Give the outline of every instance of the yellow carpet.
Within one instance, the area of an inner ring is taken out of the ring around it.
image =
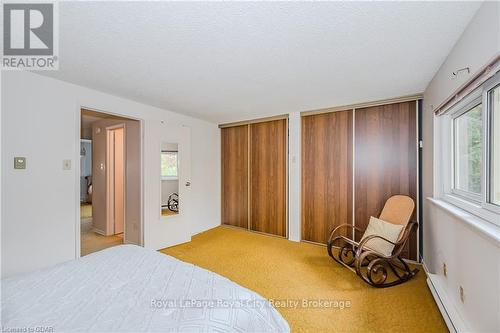
[[[361,281],[355,274],[336,263],[327,255],[325,247],[306,243],[299,243],[228,227],[218,227],[193,237],[192,242],[161,250],[161,252],[210,270],[228,278],[237,283],[258,293],[267,299],[278,300],[338,300],[351,301],[351,308],[332,308],[296,307],[284,307],[277,309],[288,322],[293,332],[447,332],[446,326],[426,284],[425,272],[421,269],[415,278],[405,284],[385,289],[374,288]]]
[[[177,215],[178,213],[179,212],[170,211],[169,209],[163,208],[162,207],[161,214],[163,216],[168,216]]]
[[[92,204],[82,203],[80,205],[80,218],[82,219],[91,218],[92,216]]]

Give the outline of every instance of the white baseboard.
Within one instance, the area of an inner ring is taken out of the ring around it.
[[[458,333],[461,332],[466,332],[468,331],[467,327],[455,307],[450,301],[447,296],[443,285],[438,275],[431,273],[430,274],[424,262],[423,266],[425,271],[427,275],[427,283],[435,301],[450,332]]]

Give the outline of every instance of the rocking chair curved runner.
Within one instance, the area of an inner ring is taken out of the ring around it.
[[[335,228],[330,234],[327,245],[328,253],[333,259],[357,274],[367,283],[375,287],[388,287],[400,284],[409,280],[418,272],[418,269],[411,269],[408,265],[401,257],[401,253],[414,229],[418,228],[417,222],[409,222],[415,206],[414,202],[409,196],[397,195],[391,197],[387,200],[381,213],[379,219],[389,223],[404,226],[396,242],[393,242],[379,235],[370,235],[363,238],[358,242],[345,236],[340,234],[340,231],[351,230],[353,234],[357,231],[364,232],[364,230],[350,224],[343,224]],[[386,255],[372,249],[367,244],[370,240],[379,239],[394,246],[391,255]],[[394,274],[389,277],[388,269]]]

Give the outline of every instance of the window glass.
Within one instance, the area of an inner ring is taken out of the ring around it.
[[[455,189],[475,194],[481,194],[482,158],[482,106],[478,105],[454,119],[454,182]]]
[[[491,123],[490,146],[490,202],[497,205],[500,205],[500,86],[497,86],[489,92],[490,104]]]

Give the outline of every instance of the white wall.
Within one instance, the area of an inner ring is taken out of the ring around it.
[[[289,127],[289,160],[288,164],[289,170],[289,199],[288,197],[289,205],[288,209],[289,223],[289,239],[293,241],[301,241],[301,119],[300,112],[289,113],[288,125]]]
[[[78,185],[79,161],[75,160],[80,148],[79,141],[78,110],[81,106],[143,119],[152,123],[164,120],[173,125],[185,125],[191,128],[191,197],[193,208],[191,219],[191,235],[200,232],[220,224],[220,135],[217,125],[75,85],[27,72],[2,71],[2,108],[1,121],[2,147],[1,182],[2,264],[2,276],[33,270],[74,258],[77,241],[75,228],[79,209],[78,204],[79,194]],[[13,170],[13,156],[27,156],[27,170]],[[151,179],[150,174],[158,169],[158,164],[144,159],[144,179]],[[143,222],[153,232],[159,222],[150,217]],[[62,159],[72,159],[72,169],[68,171],[62,169]],[[160,138],[149,137],[146,129],[144,135],[151,143]],[[144,189],[155,185],[145,183]],[[158,235],[169,239],[167,233]],[[160,196],[159,190],[155,195]]]
[[[443,208],[424,199],[423,258],[430,272],[436,274],[438,283],[442,284],[441,289],[446,294],[441,297],[450,301],[451,305],[463,320],[465,326],[472,331],[500,331],[499,315],[500,309],[499,287],[500,283],[500,251],[498,242],[490,237],[485,237],[476,229],[466,226],[463,219],[449,213]],[[424,198],[438,196],[440,191],[439,184],[439,171],[441,167],[434,157],[440,156],[438,127],[433,123],[438,119],[434,117],[433,110],[456,89],[500,51],[500,2],[486,2],[481,7],[449,55],[424,92],[423,157],[423,190]],[[455,70],[469,66],[471,71],[470,75],[463,75],[453,80],[451,74]],[[459,285],[463,286],[467,296],[464,305],[460,302],[458,294]],[[445,261],[447,265],[448,277],[444,278],[442,266]]]

